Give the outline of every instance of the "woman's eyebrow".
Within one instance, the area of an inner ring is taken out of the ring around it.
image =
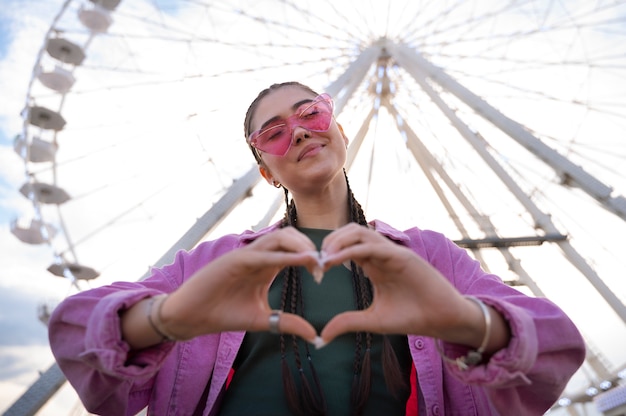
[[[308,103],[313,101],[313,99],[309,98],[308,99],[304,99],[297,102],[292,105],[291,108],[294,112],[303,104]],[[277,120],[281,119],[282,118],[278,116],[274,116],[262,124],[259,130],[263,130],[266,126],[272,123]]]
[[[291,107],[293,111],[295,111],[303,104],[308,103],[313,101],[313,99],[304,99],[297,102]]]

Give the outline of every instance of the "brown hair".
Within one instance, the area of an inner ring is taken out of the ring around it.
[[[299,391],[286,358],[287,336],[281,334],[280,341],[283,386],[289,407],[293,414],[305,416],[321,416],[327,414],[325,398],[310,355],[308,343],[304,343],[306,358],[309,364],[313,384],[310,384],[304,371],[297,338],[291,335],[295,364],[301,379]],[[371,360],[370,356],[372,333],[355,333],[355,353],[353,365],[353,380],[351,388],[351,414],[355,416],[363,414],[371,388]],[[281,295],[281,310],[304,315],[304,306],[300,272],[298,267],[287,267],[284,271],[283,285]],[[382,366],[386,385],[394,395],[407,388],[397,357],[387,336],[383,336]],[[361,310],[368,308],[372,301],[373,292],[370,282],[360,267],[351,261],[353,291],[357,308]],[[244,124],[246,139],[251,132],[251,120],[260,101],[271,92],[281,88],[293,86],[301,88],[314,95],[319,95],[309,87],[297,82],[286,82],[279,84],[274,84],[261,92],[248,108]],[[349,220],[367,227],[368,225],[363,209],[354,196],[349,184],[347,175],[344,168],[344,174],[347,185]],[[280,227],[297,226],[297,212],[294,199],[289,200],[289,190],[283,186],[285,197],[286,211]],[[260,157],[254,148],[250,147],[257,162],[261,163]]]

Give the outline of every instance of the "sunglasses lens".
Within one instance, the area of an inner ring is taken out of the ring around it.
[[[332,117],[332,109],[326,101],[316,100],[301,112],[300,112],[296,122],[296,124],[309,130],[319,132],[328,130]]]
[[[268,126],[261,131],[254,132],[250,137],[250,142],[252,146],[261,151],[274,155],[281,156],[285,155],[291,145],[293,129],[299,126],[311,131],[319,132],[328,131],[332,118],[333,108],[332,101],[326,93],[317,98],[303,109],[298,111],[287,120],[282,120]]]
[[[284,155],[290,146],[291,142],[291,129],[284,123],[266,127],[263,131],[256,132],[252,135],[251,142],[254,147],[264,152],[280,156]]]

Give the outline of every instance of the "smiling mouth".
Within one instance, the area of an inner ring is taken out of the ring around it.
[[[320,149],[324,147],[324,145],[322,144],[314,144],[316,145],[311,145],[306,147],[299,155],[297,160],[300,161],[312,152],[316,152]]]

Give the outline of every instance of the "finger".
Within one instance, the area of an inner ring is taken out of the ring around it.
[[[295,252],[312,251],[316,250],[314,243],[304,234],[293,227],[286,227],[268,234],[254,241],[250,246],[265,250],[276,251]]]
[[[372,230],[365,226],[354,223],[351,223],[335,231],[327,236],[322,243],[322,251],[327,254],[331,255],[348,247],[366,244],[373,244],[387,239],[376,231]]]
[[[346,246],[360,240],[360,232],[366,228],[355,223],[350,223],[334,231],[323,239],[321,250],[328,253],[333,253]]]
[[[250,270],[260,270],[270,267],[280,269],[286,266],[304,266],[312,272],[317,268],[320,268],[318,253],[317,251],[291,252],[271,251],[247,250],[247,251],[239,253],[230,260],[234,262],[233,266],[241,269]],[[263,281],[267,278],[273,279],[273,274],[267,276],[263,275]]]
[[[365,332],[380,333],[381,329],[376,319],[373,319],[372,315],[365,310],[359,311],[350,311],[341,313],[332,318],[325,326],[320,335],[324,345],[318,345],[318,348],[331,342],[337,337],[345,333],[358,332]]]
[[[389,259],[393,252],[394,247],[390,247],[384,244],[379,244],[375,243],[371,244],[358,244],[346,247],[333,253],[329,253],[323,252],[323,256],[322,258],[324,267],[326,270],[329,268],[346,262],[353,261],[362,266],[363,266],[364,261],[371,262]]]
[[[269,314],[267,320],[267,330],[269,331],[272,325],[279,333],[296,335],[311,343],[316,343],[317,333],[314,327],[310,323],[300,316],[290,313],[282,312],[278,314],[278,321],[275,325],[270,322],[275,319],[275,315]]]

